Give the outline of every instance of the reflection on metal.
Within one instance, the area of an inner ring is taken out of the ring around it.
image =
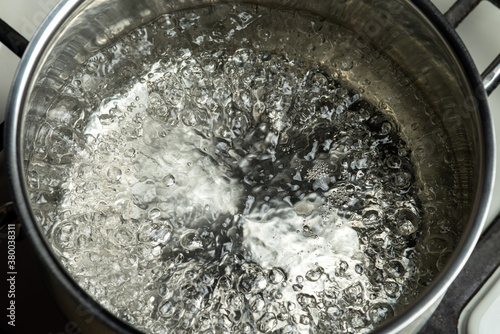
[[[489,95],[497,88],[500,83],[500,56],[499,54],[496,58],[488,67],[482,74],[483,82],[486,92]]]
[[[469,260],[461,272],[449,288],[442,301],[429,321],[420,332],[420,334],[445,333],[450,334],[457,333],[457,328],[458,320],[463,309],[481,287],[500,265],[500,233],[500,216],[497,219],[482,236]]]

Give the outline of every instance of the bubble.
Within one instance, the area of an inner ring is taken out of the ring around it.
[[[232,292],[228,298],[228,304],[233,310],[237,310],[241,309],[244,305],[244,298],[242,295]]]
[[[116,167],[110,167],[108,170],[107,175],[108,179],[113,182],[116,182],[120,180],[122,176],[122,170]]]
[[[257,33],[260,38],[264,40],[267,40],[271,38],[271,33],[270,31],[266,29],[261,26],[259,26],[257,31],[258,31]]]
[[[300,306],[304,308],[312,308],[316,307],[317,302],[315,297],[314,296],[303,293],[299,293],[297,296],[297,301]]]
[[[342,316],[343,312],[338,306],[330,306],[326,311],[326,312],[330,318],[334,319],[338,319]]]
[[[161,244],[164,245],[169,241],[172,235],[173,229],[172,225],[168,222],[164,221],[160,223],[152,220],[146,220],[139,226],[139,233],[138,237],[141,242],[144,242],[154,246]]]
[[[403,235],[409,235],[417,231],[418,227],[419,226],[410,220],[400,220],[398,224],[398,229],[400,234]]]
[[[255,293],[264,290],[267,286],[267,281],[262,272],[258,271],[256,272],[249,272],[245,273],[240,277],[239,282],[239,288],[241,292],[248,293]]]
[[[338,285],[335,281],[328,279],[323,282],[323,292],[322,290],[323,298],[323,302],[328,305],[332,305],[336,303],[337,297],[337,293],[341,291]]]
[[[398,169],[401,167],[402,163],[401,158],[395,155],[390,155],[386,160],[386,164],[389,168],[394,169]]]
[[[128,270],[132,270],[136,268],[139,261],[138,256],[138,254],[134,252],[130,252],[127,257],[123,257],[118,259],[118,263],[117,263],[120,268],[120,270],[124,271]],[[131,245],[126,245],[128,249],[130,249]]]
[[[39,176],[37,172],[32,170],[28,172],[27,181],[28,179],[28,185],[29,187],[34,189],[38,189],[40,185],[39,178]]]
[[[364,271],[364,269],[363,265],[359,264],[356,264],[355,267],[355,272],[360,275],[362,275]]]
[[[275,314],[271,312],[266,312],[257,322],[257,326],[260,332],[262,332],[267,333],[271,331],[276,327],[278,322],[277,321],[276,316]]]
[[[381,126],[380,133],[382,135],[386,135],[390,134],[392,130],[392,126],[391,123],[387,122],[383,122]]]
[[[258,312],[262,311],[265,307],[266,304],[263,298],[259,295],[254,295],[250,300],[250,308],[252,312]]]
[[[283,282],[286,281],[286,275],[282,269],[278,268],[275,267],[269,271],[269,276],[268,276],[270,284],[278,284]]]
[[[287,313],[282,313],[284,312],[277,314],[277,319],[280,321],[288,321],[289,317],[289,314]]]
[[[266,108],[266,106],[264,102],[258,101],[253,105],[253,116],[256,117],[260,116],[261,115],[265,112]]]
[[[320,73],[315,73],[312,77],[311,79],[314,85],[320,86],[324,86],[328,84],[328,80],[326,76],[324,74]]]
[[[388,296],[393,298],[397,296],[400,290],[398,283],[395,280],[391,279],[387,279],[384,283],[384,290],[385,292]]]
[[[72,130],[67,127],[62,126],[54,129],[52,131],[47,144],[48,148],[48,152],[50,156],[55,162],[66,163],[70,163],[75,148],[79,146],[77,142],[74,134]]]
[[[158,309],[158,314],[163,318],[168,319],[172,318],[175,314],[177,310],[177,309],[173,303],[169,301],[165,301]]]
[[[140,265],[149,266],[149,263],[144,262],[146,261],[153,261],[156,257],[160,255],[160,253],[156,251],[156,249],[151,247],[150,245],[144,244],[139,244],[134,248],[133,253],[136,258],[139,263],[140,261]]]
[[[286,303],[288,304],[286,305],[287,309],[289,312],[295,310],[296,306],[297,305],[293,302],[290,301]]]
[[[364,300],[365,299],[363,286],[360,282],[352,285],[343,290],[343,297],[346,301],[347,303],[352,304],[361,304]]]
[[[324,269],[323,268],[318,266],[314,269],[309,270],[305,275],[305,278],[310,281],[314,282],[319,280],[324,271]]]
[[[405,189],[409,187],[410,187],[412,180],[412,176],[409,172],[402,171],[395,174],[393,180],[395,186],[401,189]]]
[[[346,273],[349,267],[349,264],[345,261],[341,260],[343,261],[340,261],[337,271],[337,275],[340,276],[344,276]]]
[[[339,66],[341,70],[347,71],[352,69],[354,65],[353,61],[349,60],[343,60],[342,62],[341,60],[340,66]]]
[[[396,210],[396,215],[398,232],[402,235],[406,236],[414,233],[418,230],[419,224],[419,219],[417,215],[413,211],[409,209],[404,208]]]
[[[363,223],[368,226],[376,225],[382,223],[383,219],[382,211],[379,207],[375,206],[371,206],[364,209],[363,210],[362,219],[363,217]]]
[[[404,275],[406,271],[405,267],[401,262],[394,260],[385,263],[383,268],[386,274],[390,277],[395,279],[400,278]]]
[[[128,149],[124,152],[124,156],[128,158],[134,158],[136,155],[136,150],[134,148],[130,148]]]
[[[200,238],[197,232],[198,231],[191,230],[184,233],[184,234],[180,239],[180,244],[184,249],[188,251],[192,251],[203,248],[203,243]]]
[[[350,311],[348,316],[351,326],[355,329],[359,329],[363,328],[367,326],[369,322],[365,313],[365,312],[355,309]]]
[[[382,323],[382,322],[391,318],[394,316],[394,312],[392,308],[389,304],[385,303],[379,303],[372,305],[368,311],[368,315],[371,322],[375,325]]]
[[[164,175],[163,181],[162,179],[164,185],[168,187],[170,187],[174,185],[176,181],[173,175],[169,174],[165,176]]]
[[[404,157],[408,155],[409,153],[409,149],[406,147],[398,147],[398,156],[400,157]]]
[[[160,218],[161,214],[161,210],[157,208],[154,208],[150,210],[148,214],[149,218],[154,219]]]
[[[130,227],[126,226],[119,226],[113,233],[113,239],[112,239],[117,245],[124,246],[124,247],[131,246],[135,244],[136,240],[135,236]]]
[[[205,58],[201,60],[200,64],[202,69],[207,73],[211,73],[215,72],[218,68],[218,63],[216,59],[210,58]]]
[[[307,326],[311,324],[311,320],[309,316],[307,315],[301,315],[299,320],[300,324]]]
[[[69,251],[75,247],[76,240],[77,236],[77,232],[78,230],[77,225],[72,222],[64,222],[55,226],[52,230],[51,236],[53,240],[53,246],[58,250],[62,252]]]
[[[423,243],[425,248],[429,253],[436,254],[442,253],[452,248],[452,244],[451,239],[448,235],[442,234],[434,234],[429,236],[425,239]]]

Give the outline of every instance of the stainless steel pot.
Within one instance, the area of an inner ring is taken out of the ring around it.
[[[319,0],[307,2],[295,0],[255,0],[251,3],[300,9],[312,12],[354,31],[399,65],[423,92],[437,112],[431,117],[423,113],[397,116],[405,132],[416,122],[425,129],[439,123],[446,131],[453,154],[458,162],[454,168],[461,182],[461,203],[459,224],[463,224],[460,240],[447,265],[422,295],[406,310],[380,328],[379,332],[415,332],[424,324],[472,252],[481,232],[491,198],[495,159],[492,123],[486,100],[486,91],[470,57],[451,26],[427,0],[397,0],[389,2],[384,0],[337,1]],[[68,318],[75,320],[84,332],[95,333],[115,332],[132,333],[136,331],[104,310],[76,285],[52,253],[36,221],[28,199],[26,165],[38,125],[43,120],[45,111],[73,71],[90,56],[122,34],[166,12],[228,1],[194,0],[175,1],[153,0],[134,1],[130,0],[64,0],[51,13],[31,42],[23,57],[10,95],[5,144],[10,185],[18,212],[27,233],[37,251],[50,286]],[[423,177],[436,185],[436,193],[445,197],[448,190],[447,177],[436,172],[436,167],[426,167],[422,164]],[[374,103],[384,96],[385,86],[381,83],[366,94]],[[366,79],[367,71],[350,73],[349,80],[354,83]],[[492,72],[486,81],[488,93],[492,90],[499,75]],[[415,148],[428,133],[415,134],[410,144]],[[364,69],[374,74],[377,69]],[[444,154],[438,151],[434,155]]]

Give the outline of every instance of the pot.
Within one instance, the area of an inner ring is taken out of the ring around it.
[[[480,235],[491,198],[495,161],[492,123],[486,100],[486,90],[469,55],[452,27],[428,1],[326,1],[320,0],[304,3],[298,1],[256,0],[251,4],[279,7],[283,6],[316,14],[354,32],[363,39],[369,41],[381,56],[394,62],[423,94],[434,111],[412,110],[395,116],[405,134],[413,152],[422,152],[422,160],[418,162],[422,178],[431,188],[437,202],[453,193],[458,199],[456,207],[442,209],[460,225],[460,235],[453,251],[439,273],[419,296],[396,316],[383,323],[376,331],[389,333],[418,331],[429,317],[471,254]],[[76,69],[91,56],[120,36],[164,13],[215,4],[220,1],[197,0],[177,1],[144,0],[139,2],[130,0],[61,1],[49,16],[29,45],[20,64],[10,96],[6,127],[5,145],[9,181],[16,208],[25,230],[37,252],[49,286],[68,318],[73,319],[84,332],[95,333],[119,332],[134,333],[138,331],[109,313],[85,293],[68,274],[52,251],[41,230],[29,199],[27,165],[32,152],[34,141],[46,116],[45,112]],[[368,79],[373,83],[364,93],[367,100],[380,104],[397,103],[383,100],[394,81],[378,78],[379,68],[350,69],[348,65],[339,79],[359,87]],[[445,137],[450,151],[444,150],[444,146],[432,145],[436,132]],[[488,93],[492,91],[498,78],[492,73],[486,88]],[[357,40],[352,40],[352,48],[360,47]],[[448,162],[440,162],[446,153]]]

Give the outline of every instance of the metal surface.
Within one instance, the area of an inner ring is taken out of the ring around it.
[[[451,334],[458,333],[458,320],[463,309],[486,281],[500,265],[500,216],[489,228],[483,235],[466,265],[447,291],[442,301],[428,323],[424,326],[420,332],[421,334],[444,333]]]
[[[495,59],[486,69],[482,74],[483,82],[484,87],[487,94],[489,95],[499,86],[500,82],[500,55],[498,55]]]
[[[378,49],[387,51],[387,55],[411,75],[417,85],[424,89],[429,100],[442,114],[436,116],[446,127],[456,154],[464,159],[457,173],[463,180],[465,208],[461,212],[465,218],[462,239],[448,266],[413,306],[383,328],[382,332],[396,332],[412,327],[413,331],[421,325],[423,317],[439,300],[467,260],[479,236],[489,204],[495,158],[494,158],[492,126],[484,91],[474,94],[474,89],[481,86],[481,81],[465,49],[454,32],[427,0],[388,2],[381,1],[361,1],[353,5],[349,2],[318,1],[305,3],[301,1],[285,1],[286,5],[321,14],[329,13],[333,19],[350,28],[371,41]],[[18,211],[26,225],[27,232],[49,274],[78,305],[82,305],[108,327],[123,333],[134,332],[132,328],[117,320],[94,302],[75,284],[50,251],[33,217],[28,200],[24,172],[29,149],[48,103],[55,96],[72,70],[116,36],[152,19],[160,13],[195,5],[213,3],[209,1],[187,1],[171,2],[147,0],[141,2],[117,0],[100,1],[67,0],[62,2],[49,17],[33,40],[20,66],[10,102],[7,140],[8,165],[11,185]],[[428,117],[414,114],[400,120],[404,126],[421,125],[428,128]],[[447,187],[442,183],[436,190],[446,196]],[[351,79],[355,81],[366,76],[362,73],[354,73]],[[257,3],[278,5],[281,1],[254,1]],[[427,176],[439,186],[441,176]],[[431,20],[441,32],[426,23]],[[423,16],[414,6],[424,11],[428,17]],[[423,173],[432,173],[430,168]],[[45,82],[41,86],[34,83]],[[374,91],[374,96],[382,91]]]

